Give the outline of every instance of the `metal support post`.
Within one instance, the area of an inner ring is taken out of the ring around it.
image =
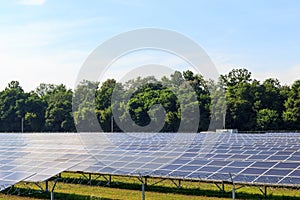
[[[45,183],[45,192],[49,192],[48,180],[46,180]]]
[[[233,178],[231,173],[229,173],[231,179],[232,185],[232,200],[235,200],[235,186]]]
[[[143,180],[142,183],[142,200],[145,200],[145,184]]]
[[[91,173],[89,173],[88,176],[88,184],[92,185],[90,184],[92,184],[91,177]]]
[[[182,180],[178,179],[178,184],[175,179],[173,180],[174,179],[170,179],[173,183],[178,189],[181,187],[181,181]]]
[[[21,121],[21,131],[23,134],[24,130],[24,118],[22,116]]]
[[[267,198],[267,187],[265,184],[262,189],[262,186],[260,186],[258,187],[261,192],[265,198],[266,196]]]
[[[266,198],[267,194],[267,186],[264,186],[264,195]]]
[[[58,179],[55,179],[54,184],[51,190],[51,192],[50,196],[51,194],[50,199],[53,200],[54,200],[54,190],[56,186]]]
[[[114,132],[114,119],[112,114],[111,119],[111,132]]]
[[[222,181],[222,194],[226,193],[225,192],[224,181]]]
[[[138,178],[139,182],[140,180],[142,184],[142,200],[145,200],[145,188],[146,176],[144,179],[144,177],[140,175]]]

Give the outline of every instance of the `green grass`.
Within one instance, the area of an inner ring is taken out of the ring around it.
[[[105,200],[116,199],[141,199],[141,183],[136,177],[123,177],[113,176],[111,185],[107,187],[107,182],[103,177],[99,177],[96,175],[92,175],[92,181],[84,180],[82,174],[70,173],[62,173],[62,181],[58,182],[55,191],[55,199],[65,199],[95,200],[101,199]],[[177,188],[173,182],[169,180],[165,180],[154,185],[153,184],[161,180],[149,178],[147,181],[146,192],[146,199],[160,200],[171,199],[177,200],[196,199],[221,200],[226,199],[231,199],[231,185],[225,185],[225,191],[224,195],[215,185],[216,184],[185,181],[181,181],[181,187]],[[32,183],[29,184],[21,183],[14,186],[18,191],[18,196],[16,192],[6,196],[7,190],[0,194],[0,199],[32,200],[37,199],[50,199],[50,193],[42,192],[39,187]],[[268,188],[268,196],[264,199],[296,199],[300,200],[300,190],[281,188]],[[253,186],[247,186],[237,190],[236,195],[237,199],[263,199],[264,197],[257,187]],[[51,189],[54,182],[50,180],[49,185],[49,189]],[[40,186],[45,189],[45,184],[41,182]]]

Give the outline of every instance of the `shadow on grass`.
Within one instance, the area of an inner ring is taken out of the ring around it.
[[[223,193],[222,191],[206,189],[196,188],[185,188],[181,187],[181,188],[169,186],[146,185],[145,189],[146,191],[164,193],[169,193],[185,195],[201,196],[212,197],[219,197],[232,198],[232,191],[227,191]],[[79,178],[66,178],[64,177],[62,182],[72,184],[78,184],[96,186],[103,186],[113,188],[123,189],[130,190],[136,190],[141,191],[142,187],[140,183],[117,182],[113,182],[108,186],[106,181],[92,180],[86,180]],[[255,199],[259,200],[263,199],[286,200],[300,200],[300,197],[290,196],[276,195],[270,194],[265,197],[263,194],[254,194],[248,193],[243,191],[243,192],[236,191],[236,198],[241,199]]]
[[[149,185],[145,187],[146,192],[170,193],[184,195],[201,196],[221,198],[232,198],[232,193],[227,191],[223,193],[219,191],[211,189],[191,188],[180,188],[169,186],[165,186]],[[133,190],[141,191],[141,184],[137,183],[119,182],[112,182],[108,187],[106,181],[101,181],[93,180],[89,181],[81,178],[63,178],[57,183],[72,184],[80,184],[84,186],[98,186],[114,188],[120,189]],[[243,192],[236,191],[236,199],[248,199],[259,200],[263,199],[286,200],[300,200],[300,197],[288,196],[278,195],[274,195],[270,194],[265,197],[261,194],[254,194]],[[39,190],[31,189],[29,194],[28,189],[18,188],[18,193],[13,192],[9,194],[22,196],[27,197],[32,197],[40,199],[50,199],[50,192],[42,192]],[[110,200],[110,198],[92,197],[87,195],[71,194],[67,193],[55,192],[55,199],[71,200],[75,199],[82,200]],[[6,194],[5,190],[3,193]]]
[[[13,192],[6,192],[9,190],[6,190],[0,193],[7,194],[13,197],[15,195],[23,197],[27,197],[39,199],[50,199],[51,194],[49,193],[51,192],[41,192],[40,190],[32,189],[29,191],[28,189],[20,188],[16,188],[18,189]],[[73,199],[80,200],[113,200],[109,198],[95,197],[84,195],[77,194],[73,194],[58,192],[54,192],[54,199],[57,200],[75,200]]]

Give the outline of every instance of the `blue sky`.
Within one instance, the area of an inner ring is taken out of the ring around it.
[[[261,80],[271,77],[278,77],[283,84],[290,84],[300,76],[300,1],[295,0],[283,1],[270,0],[228,1],[215,0],[208,1],[154,1],[122,0],[98,1],[36,0],[14,0],[10,1],[0,0],[0,23],[1,27],[0,36],[0,89],[4,88],[10,80],[18,80],[26,91],[31,90],[43,82],[56,84],[63,83],[72,89],[80,68],[87,56],[100,44],[113,36],[123,32],[139,28],[150,27],[174,30],[189,37],[198,43],[209,55],[220,73],[226,73],[235,68],[246,68],[253,73],[253,77]],[[108,75],[117,78],[122,76],[117,70],[113,71]]]

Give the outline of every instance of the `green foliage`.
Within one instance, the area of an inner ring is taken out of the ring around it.
[[[253,86],[251,83],[245,82],[241,82],[236,85],[228,86],[226,89],[227,107],[226,124],[227,128],[237,128],[240,130],[252,130],[255,126],[255,111],[253,107],[254,105]]]
[[[112,95],[113,94],[115,87],[120,93],[122,92],[122,88],[118,87],[121,86],[113,79],[109,79],[102,83],[101,88],[96,91],[95,105],[97,116],[103,131],[106,132],[111,132],[112,126],[111,127],[112,120],[111,122],[112,118],[111,106],[112,102],[111,103]],[[114,123],[113,130],[115,131],[119,130],[115,124]]]
[[[24,92],[20,85],[18,81],[13,81],[8,84],[8,87],[4,88],[6,89],[0,93],[0,130],[3,131],[9,132],[16,131],[21,131],[21,121],[22,117],[24,117],[26,111],[25,110],[25,105],[28,94],[24,93]]]
[[[100,130],[99,129],[99,125],[95,119],[96,111],[95,104],[96,106],[95,100],[96,94],[99,84],[99,82],[93,82],[85,80],[79,84],[75,90],[73,98],[73,109],[74,121],[76,125],[81,127],[81,131],[88,131],[92,132]]]
[[[300,117],[300,79],[293,84],[290,91],[289,91],[287,100],[285,102],[284,107],[285,105],[285,110],[283,113],[283,119],[285,123],[286,124],[287,124],[290,129],[300,129],[300,123],[299,125]]]
[[[274,130],[278,129],[279,123],[280,121],[278,112],[275,110],[266,109],[262,109],[261,111],[260,109],[257,115],[257,124],[259,129],[262,130]]]
[[[35,93],[33,92],[31,92],[26,100],[26,112],[24,118],[25,126],[25,130],[29,132],[39,132],[43,130],[45,125],[45,113],[47,104]]]
[[[214,128],[215,124],[210,124],[210,118],[214,118],[216,125],[225,122],[225,128],[234,128],[244,131],[253,130],[300,129],[300,81],[296,81],[292,86],[282,86],[277,79],[267,79],[261,83],[251,77],[251,72],[245,69],[234,69],[227,74],[220,76],[218,82],[206,80],[200,75],[188,70],[183,72],[176,71],[168,77],[164,77],[159,80],[152,76],[130,80],[125,83],[119,83],[113,79],[108,79],[103,83],[87,81],[80,83],[74,92],[63,85],[40,84],[35,91],[24,92],[18,81],[11,81],[5,89],[0,92],[0,131],[11,132],[21,132],[21,122],[24,122],[24,131],[30,132],[51,131],[76,131],[75,125],[86,127],[82,131],[100,131],[99,126],[107,132],[116,131],[122,131],[118,125],[119,121],[130,126],[132,122],[139,127],[145,127],[151,123],[159,126],[163,120],[162,132],[176,132],[183,121],[193,127],[198,124],[198,131],[205,131],[209,128]],[[156,117],[162,106],[164,110],[164,119]],[[193,116],[200,111],[199,121],[196,121]],[[121,115],[113,117],[113,111],[117,111]],[[187,128],[179,131],[188,132],[192,130]]]
[[[59,85],[54,88],[54,89],[47,93],[45,95],[47,106],[45,114],[45,127],[47,131],[60,132],[71,131],[75,131],[75,127],[72,114],[72,95],[73,95],[72,91],[67,89],[64,85]]]

